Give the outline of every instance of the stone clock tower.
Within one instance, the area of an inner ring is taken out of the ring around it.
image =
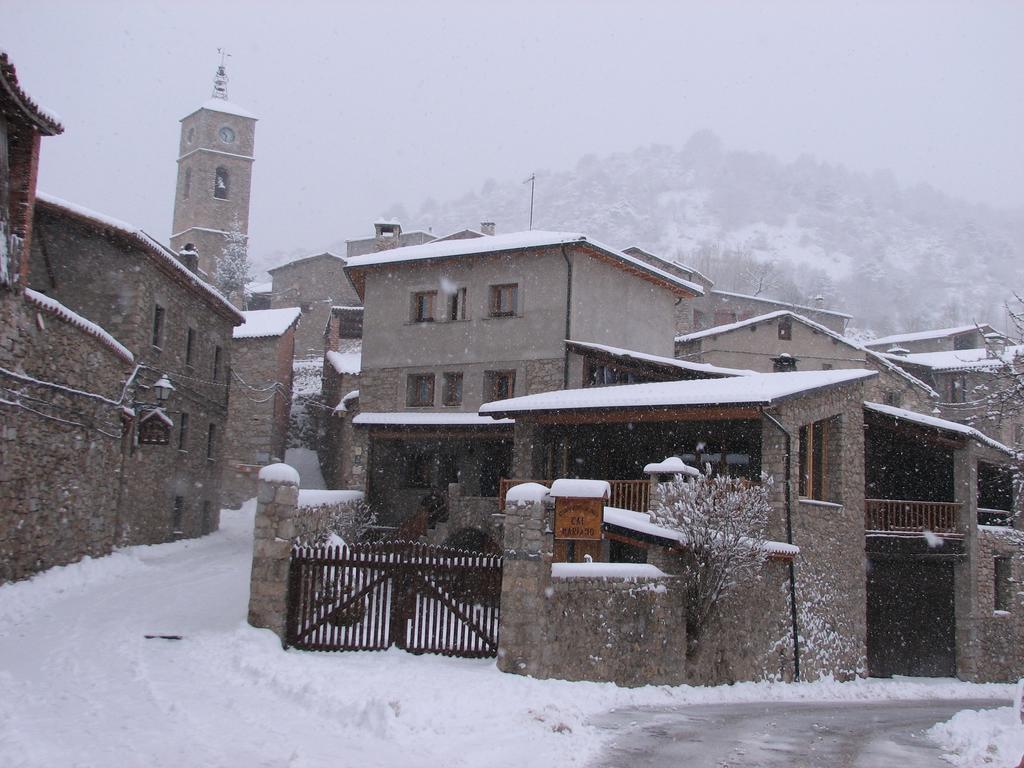
[[[247,237],[256,116],[227,100],[227,77],[223,61],[218,68],[212,97],[181,120],[177,181],[170,246],[177,253],[191,243],[199,253],[198,268],[207,280],[213,282],[219,260],[231,232]]]

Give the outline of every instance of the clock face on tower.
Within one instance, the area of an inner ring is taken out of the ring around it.
[[[226,144],[232,144],[235,140],[235,133],[232,128],[225,126],[219,129],[219,137],[222,142]]]

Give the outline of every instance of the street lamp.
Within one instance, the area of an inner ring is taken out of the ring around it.
[[[166,402],[171,394],[175,389],[168,377],[167,374],[163,374],[152,386],[155,392],[158,402],[162,404]]]

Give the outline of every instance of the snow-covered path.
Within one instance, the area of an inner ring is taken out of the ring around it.
[[[750,701],[794,701],[1012,697],[1012,686],[913,681],[801,684],[746,684],[708,689],[686,687],[623,689],[607,684],[542,681],[497,672],[493,660],[466,660],[412,655],[401,652],[322,654],[282,651],[274,635],[245,625],[254,508],[251,502],[238,511],[224,511],[221,531],[202,539],[124,550],[111,556],[51,570],[30,581],[0,587],[0,766],[7,768],[161,768],[346,767],[585,765],[596,758],[611,735],[591,722],[614,708]],[[146,634],[181,634],[182,640],[144,639]]]

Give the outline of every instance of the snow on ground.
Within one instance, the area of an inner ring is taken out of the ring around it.
[[[6,768],[203,766],[208,768],[317,767],[586,765],[609,736],[590,724],[590,719],[620,707],[711,702],[853,700],[1013,696],[1012,686],[916,680],[833,682],[794,685],[763,683],[710,688],[676,687],[618,688],[610,684],[543,681],[497,672],[494,661],[415,656],[400,651],[323,654],[282,650],[273,634],[246,625],[254,504],[251,500],[238,511],[223,511],[221,530],[202,539],[126,549],[108,557],[54,569],[29,581],[0,586],[0,764]],[[145,639],[146,634],[182,635],[182,640]]]
[[[1019,764],[1024,756],[1024,730],[1013,707],[998,708],[1000,709],[978,711],[966,710],[958,713],[950,721],[936,725],[927,734],[947,752],[947,760],[954,766],[972,767],[989,765],[1010,768]]]

